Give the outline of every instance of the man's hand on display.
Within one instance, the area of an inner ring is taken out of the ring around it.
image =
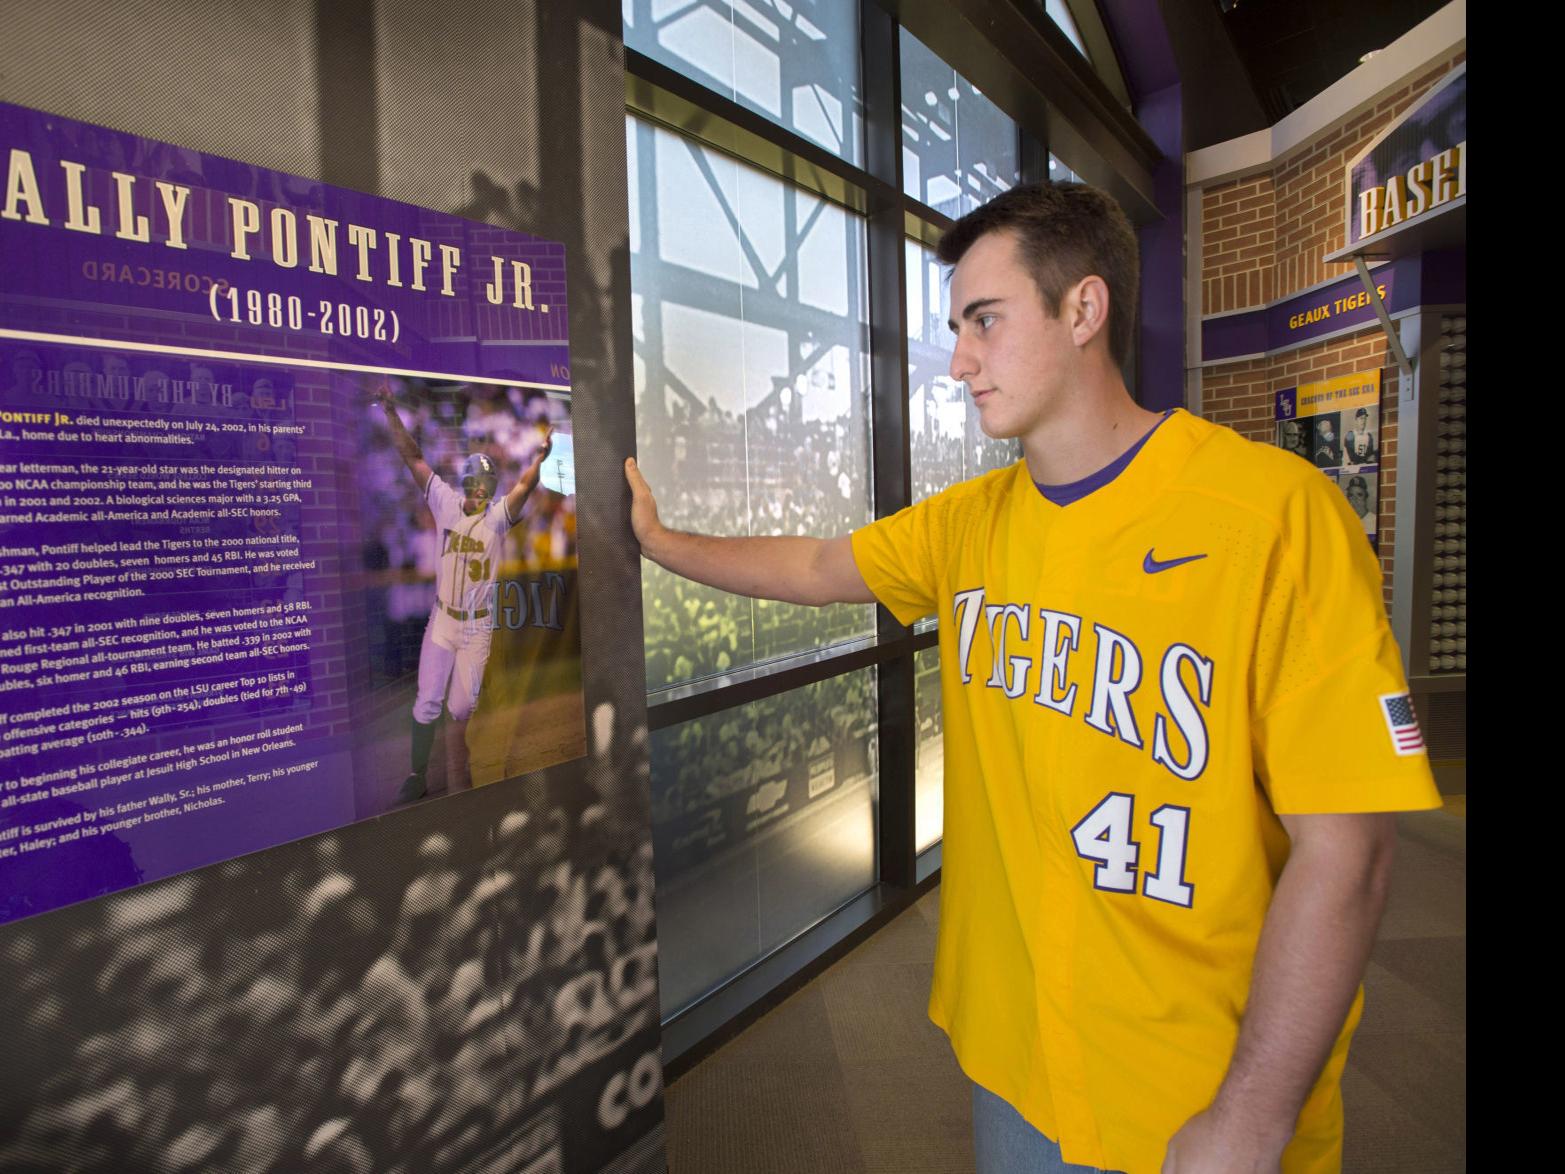
[[[376,390],[374,394],[375,398],[383,408],[389,411],[393,409],[394,405],[394,397],[389,385],[383,382]]]
[[[635,537],[645,553],[649,542],[661,527],[655,500],[649,485],[640,471],[635,458],[631,457],[625,461],[626,477],[632,494],[631,521]]]
[[[1282,1152],[1286,1148],[1287,1137],[1280,1143],[1267,1141],[1255,1132],[1225,1117],[1215,1109],[1208,1109],[1192,1117],[1169,1141],[1160,1174],[1280,1174]]]

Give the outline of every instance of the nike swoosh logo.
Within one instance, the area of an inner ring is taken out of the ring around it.
[[[1149,549],[1144,559],[1143,570],[1149,574],[1156,574],[1190,562],[1197,561],[1208,556],[1204,553],[1163,561],[1155,559],[1153,550]]]

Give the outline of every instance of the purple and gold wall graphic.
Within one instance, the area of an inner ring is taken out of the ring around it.
[[[497,471],[494,509],[552,433],[572,433],[564,247],[552,241],[7,104],[0,104],[0,736],[0,921],[8,921],[379,815],[404,802],[513,777],[584,753],[574,478],[558,457],[492,548],[478,552],[462,523],[441,520],[395,448],[386,397],[436,476],[457,490],[464,461],[482,453]],[[414,700],[424,714],[449,701],[416,771]],[[466,677],[478,703],[462,718],[440,672]],[[457,618],[432,636],[430,618],[443,609]],[[465,579],[442,579],[457,552]]]

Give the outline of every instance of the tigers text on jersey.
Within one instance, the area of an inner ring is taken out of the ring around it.
[[[481,512],[470,516],[463,513],[463,495],[432,473],[426,488],[427,501],[440,532],[440,553],[437,577],[437,605],[464,611],[475,611],[487,608],[493,603],[494,583],[502,559],[504,538],[512,523],[507,517],[503,497],[489,500]]]
[[[1261,926],[1290,845],[1277,815],[1423,809],[1440,805],[1424,752],[1408,753],[1383,700],[1408,692],[1381,598],[1381,569],[1344,497],[1310,464],[1178,410],[1112,482],[1064,508],[1045,500],[1021,463],[963,484],[853,534],[853,555],[868,586],[903,624],[933,612],[939,617],[946,774],[941,920],[929,1014],[949,1035],[964,1071],[1061,1144],[1065,1161],[1139,1174],[1159,1171],[1169,1137],[1213,1098],[1233,1053]],[[1358,998],[1283,1160],[1287,1172],[1336,1170],[1341,1146],[1340,1073],[1362,1000]]]

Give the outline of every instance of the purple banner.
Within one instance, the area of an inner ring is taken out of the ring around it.
[[[1202,363],[1207,364],[1279,352],[1345,331],[1358,329],[1376,322],[1376,313],[1359,277],[1351,275],[1329,285],[1263,308],[1202,319]],[[1424,305],[1460,304],[1466,301],[1465,249],[1401,257],[1370,270],[1388,312],[1393,315]]]
[[[0,158],[8,168],[0,209],[0,797],[0,923],[382,814],[401,803],[512,777],[583,753],[574,496],[547,468],[548,434],[570,435],[563,247],[549,241],[2,104]]]
[[[26,332],[35,341],[114,340],[138,346],[154,340],[185,353],[221,358],[271,356],[316,366],[355,367],[568,389],[569,377],[563,245],[523,234],[0,102],[0,158],[7,166],[0,215],[0,299],[6,332]]]
[[[1340,332],[1362,328],[1376,321],[1376,314],[1360,279],[1354,274],[1332,284],[1263,308],[1202,319],[1202,363],[1207,364],[1284,351]],[[1393,315],[1425,305],[1465,304],[1466,298],[1465,250],[1443,250],[1398,258],[1370,270],[1388,312]]]
[[[1376,321],[1376,312],[1358,276],[1352,275],[1337,282],[1259,310],[1204,319],[1202,323],[1202,362],[1210,362],[1274,352]],[[1390,314],[1418,305],[1417,258],[1382,265],[1370,273]]]

